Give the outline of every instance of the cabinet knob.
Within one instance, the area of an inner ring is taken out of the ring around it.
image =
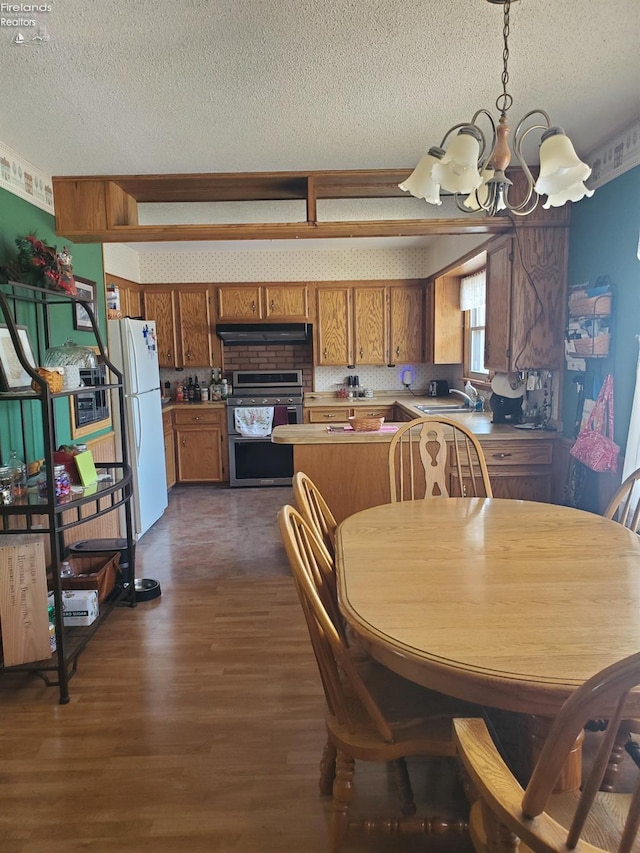
[[[186,358],[187,360],[191,360],[191,351],[189,350],[187,350],[186,354]]]
[[[251,309],[254,314],[256,311],[257,306],[255,300],[253,300],[251,304]]]
[[[326,359],[327,359],[327,350],[325,347],[323,350],[323,358]]]
[[[396,348],[396,355],[399,356],[400,354],[400,349],[399,344]]]
[[[512,454],[510,453],[500,452],[502,453],[495,453],[493,454],[493,458],[501,459],[506,458],[512,456]]]
[[[193,419],[193,420],[198,421],[202,418],[199,416],[195,416]]]
[[[360,358],[363,358],[364,356],[364,349],[361,347],[359,352],[360,356]]]
[[[326,416],[324,417],[329,418],[335,418],[336,416],[336,414],[334,413],[328,413],[324,415]]]
[[[186,441],[184,437],[181,440],[181,445],[182,447],[186,447]]]
[[[171,351],[167,351],[166,356],[167,359],[170,360],[171,360],[171,355],[172,357]]]
[[[275,303],[273,299],[271,299],[270,304],[270,309],[273,313],[275,310]]]

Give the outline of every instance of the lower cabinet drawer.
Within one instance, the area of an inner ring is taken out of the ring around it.
[[[550,442],[531,440],[533,441],[524,441],[482,442],[486,462],[490,470],[493,466],[552,465],[552,446]],[[454,452],[451,448],[451,463],[454,463]]]
[[[377,407],[373,406],[369,407],[357,406],[352,410],[355,417],[383,417],[387,421],[393,420],[394,406],[381,406]]]
[[[353,413],[353,410],[348,407],[341,408],[321,409],[313,409],[309,410],[309,423],[334,422],[346,422],[351,414]]]
[[[209,410],[201,408],[191,410],[185,409],[174,410],[173,415],[173,422],[175,426],[186,425],[210,424],[221,425],[223,422],[227,411],[223,409],[213,409]]]

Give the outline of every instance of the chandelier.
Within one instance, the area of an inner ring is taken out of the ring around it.
[[[568,201],[575,202],[594,193],[583,184],[591,173],[591,168],[579,159],[571,142],[561,127],[553,126],[547,113],[539,108],[528,112],[517,125],[513,139],[513,152],[523,171],[527,184],[524,198],[517,200],[510,197],[511,181],[504,175],[513,157],[507,140],[510,130],[507,118],[513,99],[507,88],[508,83],[509,37],[511,0],[486,0],[491,3],[503,5],[504,18],[503,29],[503,55],[502,92],[496,100],[496,107],[500,114],[497,124],[489,111],[483,108],[474,113],[470,123],[456,124],[447,131],[439,147],[432,147],[399,188],[434,205],[441,205],[440,190],[454,195],[457,207],[464,212],[483,211],[492,217],[504,210],[516,215],[528,215],[536,208],[540,195],[546,195],[545,209],[564,205]],[[522,155],[522,146],[528,134],[542,130],[539,153],[539,173],[536,181]],[[480,120],[488,122],[491,133],[486,136],[479,124]]]

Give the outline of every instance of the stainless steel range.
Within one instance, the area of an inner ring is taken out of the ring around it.
[[[303,391],[301,370],[264,371],[234,371],[232,380],[233,394],[227,400],[230,471],[230,483],[231,487],[254,486],[291,485],[293,473],[293,446],[273,444],[270,436],[272,426],[303,423],[302,409]]]

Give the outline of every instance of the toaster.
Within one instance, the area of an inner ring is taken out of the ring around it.
[[[449,382],[446,380],[431,380],[428,384],[427,395],[431,397],[446,397],[449,393]]]

